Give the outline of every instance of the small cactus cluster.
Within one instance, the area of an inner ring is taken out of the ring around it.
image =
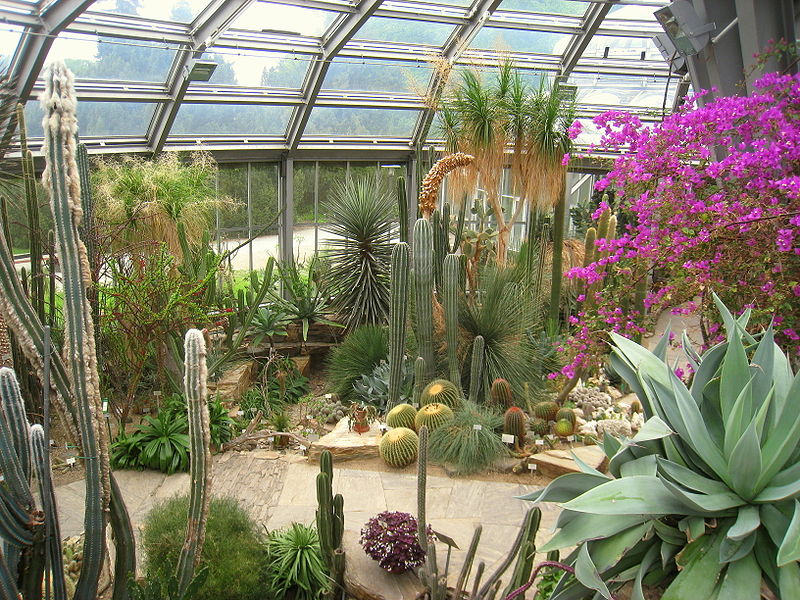
[[[410,464],[416,459],[418,448],[418,436],[413,430],[406,427],[397,427],[384,434],[379,445],[379,452],[381,457],[389,466],[397,468],[402,468]]]
[[[460,392],[457,386],[448,380],[444,379],[436,379],[428,384],[423,390],[420,397],[420,405],[423,406],[434,403],[444,404],[452,409],[457,409],[461,403]]]
[[[415,418],[415,424],[418,431],[423,426],[427,427],[428,431],[433,431],[450,422],[454,417],[453,411],[446,405],[438,403],[433,403],[424,406],[419,409]]]
[[[386,422],[389,427],[396,428],[402,428],[415,429],[415,419],[417,411],[414,407],[406,403],[399,404],[389,411],[386,417]]]
[[[519,446],[524,444],[527,427],[527,418],[524,412],[519,407],[511,407],[504,413],[504,422],[503,433],[515,436],[515,444]]]
[[[553,427],[553,433],[558,436],[564,438],[573,435],[575,432],[575,424],[567,419],[559,419]]]
[[[534,417],[530,422],[530,428],[533,433],[539,436],[547,435],[550,431],[550,426],[548,421],[544,419],[538,417]]]
[[[643,407],[641,401],[637,398],[636,398],[631,401],[630,405],[630,409],[631,413],[639,413],[639,414],[643,413]]]
[[[496,378],[491,386],[490,393],[491,400],[494,407],[500,409],[509,409],[514,406],[513,397],[511,386],[507,380],[500,378]]]
[[[419,196],[419,208],[422,215],[427,219],[436,210],[439,190],[441,183],[446,175],[455,169],[466,166],[474,161],[474,156],[458,152],[446,156],[436,162],[426,175],[421,184],[421,188]]]
[[[574,411],[569,408],[560,408],[557,412],[554,420],[557,422],[562,420],[566,420],[575,425],[577,421],[577,418]]]
[[[310,411],[310,416],[322,424],[330,424],[337,423],[346,416],[349,406],[344,403],[340,400],[330,400],[322,399],[323,401],[319,406],[313,407]]]
[[[556,402],[550,401],[544,401],[535,405],[533,411],[535,416],[546,421],[554,421],[560,408]]]
[[[578,407],[582,409],[587,418],[597,410],[613,407],[613,400],[609,394],[595,388],[580,387],[573,390],[569,393],[568,399]]]

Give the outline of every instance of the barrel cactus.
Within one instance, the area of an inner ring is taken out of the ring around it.
[[[389,466],[397,468],[402,468],[412,463],[416,458],[418,450],[418,436],[412,429],[405,427],[397,427],[386,433],[381,439],[379,446],[379,452],[381,457]]]
[[[430,383],[423,389],[420,399],[420,404],[423,406],[433,403],[443,404],[452,409],[456,409],[460,404],[460,391],[453,383],[448,380],[442,379],[436,379]]]
[[[494,407],[500,409],[508,409],[514,406],[513,397],[511,386],[507,380],[500,378],[496,378],[491,386],[490,395]]]
[[[553,431],[557,436],[562,437],[567,437],[573,435],[575,432],[575,424],[566,419],[561,419],[554,424]]]
[[[559,409],[559,405],[552,401],[546,401],[538,403],[534,407],[534,415],[547,421],[555,421]]]
[[[415,425],[414,423],[417,411],[412,405],[405,403],[396,405],[387,415],[386,420],[387,425],[393,428],[405,428],[414,429]]]
[[[421,426],[426,426],[429,431],[433,431],[446,424],[453,419],[454,415],[452,410],[446,405],[438,403],[431,403],[420,408],[415,418],[416,429],[419,430]]]
[[[572,409],[566,408],[562,408],[557,411],[556,416],[554,420],[557,422],[561,420],[566,420],[570,421],[574,426],[577,422],[575,413]]]
[[[515,436],[515,443],[519,445],[523,444],[525,439],[527,421],[525,413],[519,407],[512,407],[505,411],[503,433]]]
[[[643,409],[641,401],[637,398],[631,401],[630,405],[630,409],[631,413],[639,413],[639,414],[643,413]]]
[[[534,417],[530,423],[530,428],[533,433],[539,436],[547,435],[550,431],[550,426],[548,421],[544,419],[538,417]]]

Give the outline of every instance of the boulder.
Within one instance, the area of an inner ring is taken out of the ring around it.
[[[358,532],[346,530],[343,535],[342,545],[346,554],[345,585],[348,596],[357,600],[414,600],[423,592],[424,588],[415,573],[411,571],[401,574],[391,574],[379,567],[377,562],[368,556],[360,545]]]
[[[349,430],[349,417],[345,417],[336,424],[333,430],[311,445],[308,455],[309,462],[317,462],[322,452],[328,449],[332,454],[335,462],[351,459],[373,458],[379,456],[378,447],[382,434],[378,420],[373,422],[369,431],[361,434]]]
[[[211,394],[215,393],[219,394],[220,399],[224,401],[240,399],[250,388],[256,372],[256,363],[252,360],[248,360],[233,367],[225,372],[218,382],[209,382],[208,387]]]
[[[573,459],[573,453],[584,462],[595,469],[602,471],[607,467],[607,458],[601,449],[597,446],[579,446],[569,451],[563,450],[550,450],[533,455],[528,460],[537,465],[537,471],[546,477],[555,478],[564,474],[581,472],[579,467]]]

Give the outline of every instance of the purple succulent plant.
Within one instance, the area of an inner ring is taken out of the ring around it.
[[[362,529],[360,542],[367,555],[379,562],[379,566],[390,573],[399,574],[423,564],[425,560],[425,555],[417,540],[417,521],[410,513],[391,511],[384,511],[369,520]],[[428,537],[433,535],[432,529],[428,526]]]

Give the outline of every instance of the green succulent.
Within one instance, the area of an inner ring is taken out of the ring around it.
[[[389,365],[386,361],[382,360],[374,369],[371,374],[363,375],[353,383],[355,394],[362,402],[373,405],[381,411],[385,410],[388,400]],[[400,402],[405,403],[409,401],[412,395],[414,378],[412,361],[405,360],[403,364],[403,375],[400,392]]]
[[[661,600],[707,599],[720,600],[759,600],[763,583],[777,600],[800,599],[800,375],[794,375],[788,358],[775,343],[771,327],[757,338],[746,331],[750,310],[737,319],[715,296],[727,333],[727,340],[698,356],[684,335],[684,348],[695,373],[688,389],[665,362],[667,335],[652,353],[632,341],[612,333],[612,365],[641,400],[647,422],[631,440],[605,436],[602,446],[609,459],[608,476],[582,464],[582,472],[559,477],[544,489],[524,497],[535,502],[555,501],[564,509],[557,524],[558,532],[540,551],[578,545],[566,561],[575,567],[576,578],[563,578],[550,600],[610,597],[612,591],[632,579],[635,599],[642,599],[642,580],[666,588]]]

